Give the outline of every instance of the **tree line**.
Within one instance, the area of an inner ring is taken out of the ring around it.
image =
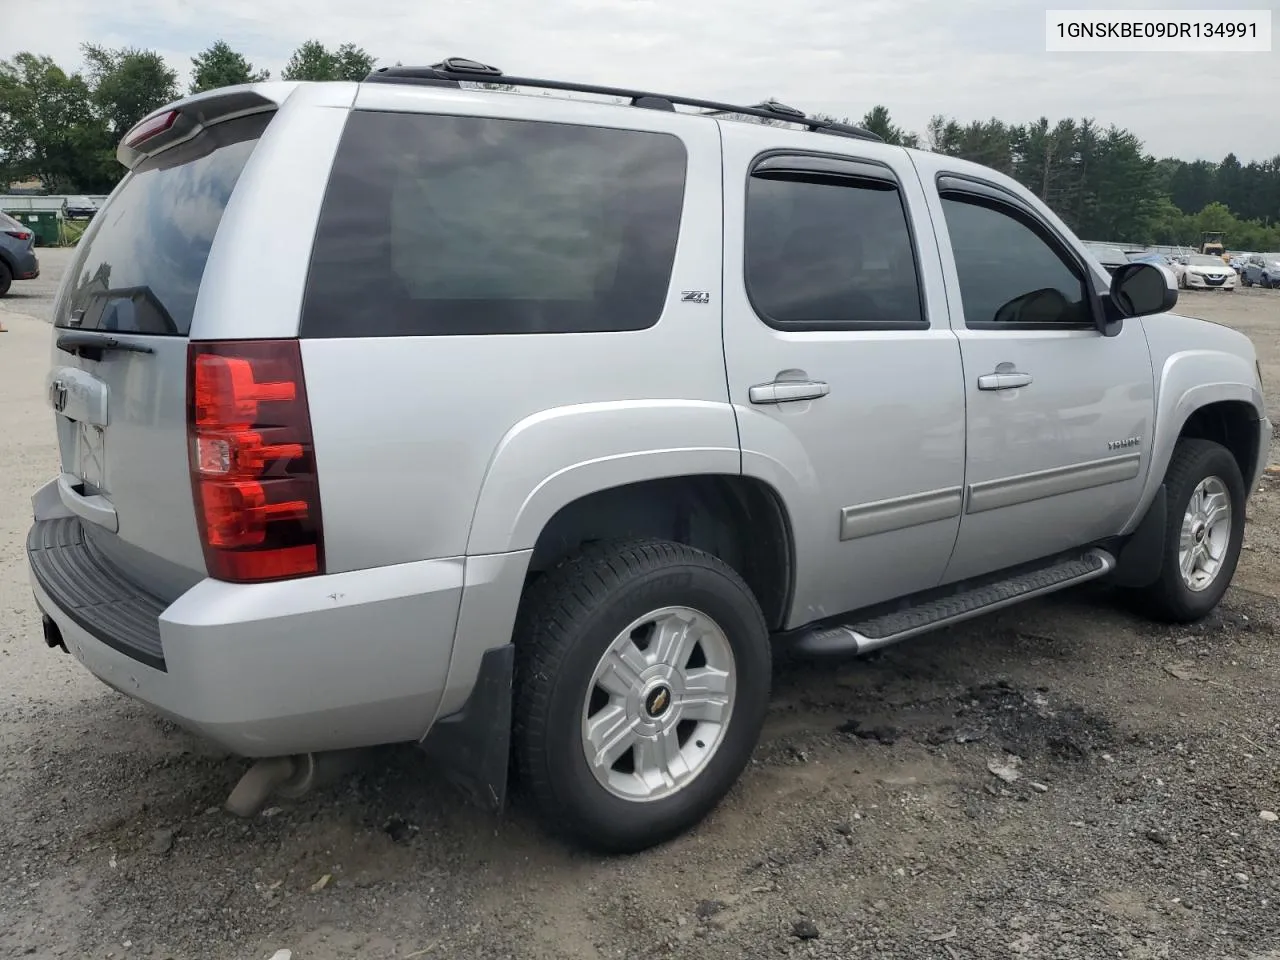
[[[36,177],[50,193],[107,193],[123,172],[115,159],[116,146],[127,131],[151,111],[184,95],[229,85],[270,79],[270,71],[260,70],[221,39],[191,59],[191,80],[186,92],[179,88],[177,72],[155,51],[133,48],[108,48],[92,44],[83,44],[84,69],[67,72],[50,57],[24,51],[0,63],[0,193],[10,183]],[[310,39],[296,48],[279,77],[286,80],[361,80],[372,70],[376,58],[351,42],[332,49]]]
[[[921,148],[980,163],[1013,177],[1050,206],[1077,234],[1085,238],[1140,244],[1177,244],[1198,246],[1203,232],[1223,231],[1229,250],[1280,250],[1280,155],[1244,166],[1232,152],[1219,163],[1151,157],[1136,134],[1113,125],[1102,127],[1091,119],[1063,119],[1052,125],[1046,117],[1027,124],[1009,124],[997,119],[964,123],[939,115],[931,118],[923,137],[894,125],[885,106],[876,106],[858,123],[891,143]]]
[[[1229,249],[1280,250],[1280,156],[1244,164],[1231,152],[1219,163],[1152,157],[1136,134],[1113,125],[1104,127],[1089,118],[1010,124],[997,119],[966,122],[935,115],[921,135],[895,124],[887,107],[876,104],[858,123],[891,143],[922,148],[982,163],[1013,177],[1038,195],[1082,237],[1136,243],[1197,244],[1204,231],[1223,231]],[[176,72],[156,52],[133,48],[110,49],[86,43],[83,70],[67,72],[49,57],[23,52],[0,64],[0,184],[36,176],[52,193],[108,192],[120,176],[114,148],[124,133],[151,110],[180,96]],[[280,75],[285,80],[360,80],[371,71],[376,58],[351,42],[333,49],[309,39],[295,50]],[[189,93],[270,77],[221,39],[193,58]]]

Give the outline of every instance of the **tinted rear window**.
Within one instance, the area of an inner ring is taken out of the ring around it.
[[[881,180],[757,174],[749,180],[745,216],[745,280],[753,305],[764,318],[775,325],[868,328],[923,327],[924,322],[912,240],[901,195],[894,184]]]
[[[435,115],[354,112],[344,132],[317,229],[300,331],[310,337],[548,333],[642,329],[657,322],[666,300],[678,238],[687,158],[681,140],[667,134],[527,121]]]
[[[142,162],[93,222],[81,244],[72,268],[74,280],[54,322],[60,326],[148,334],[187,335],[190,329],[196,298],[211,245],[236,181],[271,115],[260,114],[214,125],[197,138]]]

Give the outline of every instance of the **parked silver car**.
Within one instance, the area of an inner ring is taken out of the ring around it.
[[[509,757],[548,827],[600,850],[636,850],[689,829],[726,794],[749,760],[765,715],[774,643],[813,655],[859,653],[1071,585],[1108,577],[1158,618],[1191,621],[1214,609],[1236,570],[1248,496],[1266,462],[1270,433],[1253,345],[1229,328],[1170,313],[1178,293],[1160,267],[1134,262],[1107,274],[1059,219],[1015,180],[970,162],[900,147],[776,104],[747,108],[670,96],[507,77],[466,60],[427,68],[384,68],[362,83],[266,83],[207,91],[155,112],[126,136],[117,156],[131,170],[85,234],[56,303],[49,391],[62,468],[34,497],[27,556],[48,644],[69,651],[103,681],[233,751],[258,759],[228,803],[252,812],[273,788],[296,795],[350,749],[409,740],[497,809],[505,802]],[[629,106],[458,87],[475,80],[624,96]],[[770,126],[686,111],[688,107],[772,119]]]
[[[1268,288],[1280,286],[1280,253],[1253,254],[1245,261],[1241,279],[1245,286],[1259,285]]]

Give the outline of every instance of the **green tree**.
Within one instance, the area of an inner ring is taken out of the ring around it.
[[[192,59],[192,79],[189,92],[194,93],[221,87],[267,80],[270,76],[269,70],[255,71],[253,65],[240,53],[233,50],[224,40],[219,40]]]
[[[904,129],[893,124],[887,107],[880,105],[876,105],[865,114],[859,124],[863,128],[880,136],[886,143],[914,148],[919,146],[919,138],[917,134],[909,132]]]
[[[364,79],[373,69],[375,62],[374,56],[352,43],[347,43],[340,46],[336,52],[337,75],[335,79],[350,81],[359,81]]]
[[[179,97],[176,73],[157,52],[132,48],[112,49],[85,43],[82,48],[87,63],[93,102],[114,137],[120,137],[151,111]]]
[[[303,81],[363,80],[373,69],[375,58],[365,50],[351,43],[345,43],[332,52],[318,40],[307,40],[294,51],[281,75],[283,79]]]
[[[110,158],[114,140],[95,108],[89,83],[78,73],[68,74],[49,57],[21,51],[8,61],[0,61],[0,180],[8,181],[36,176],[50,192],[97,192],[109,189],[118,177],[118,168]]]

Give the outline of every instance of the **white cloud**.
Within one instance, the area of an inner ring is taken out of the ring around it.
[[[278,72],[298,42],[312,37],[331,45],[351,41],[371,50],[382,62],[429,63],[454,54],[498,64],[507,72],[636,87],[749,103],[772,96],[809,110],[859,117],[876,102],[887,105],[896,122],[919,131],[936,112],[965,121],[995,116],[1010,122],[1090,116],[1104,126],[1114,123],[1135,132],[1155,155],[1218,160],[1231,150],[1244,160],[1269,158],[1280,150],[1268,110],[1280,82],[1280,54],[1047,54],[1044,50],[1044,6],[1009,0],[793,0],[788,6],[769,0],[457,0],[392,0],[363,4],[342,0],[222,0],[213,7],[176,0],[40,0],[6,23],[0,38],[0,58],[24,49],[48,53],[69,66],[78,62],[81,41],[159,49],[185,77],[192,54],[223,37],[255,63]],[[1125,0],[1129,7],[1204,7],[1202,0]],[[1087,6],[1070,0],[1053,7]]]

